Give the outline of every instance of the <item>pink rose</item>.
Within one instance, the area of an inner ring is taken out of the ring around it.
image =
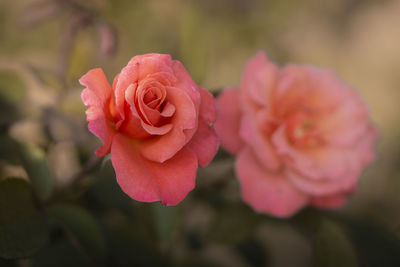
[[[237,155],[236,172],[241,185],[242,198],[257,211],[281,217],[289,216],[308,204],[324,208],[337,208],[344,204],[348,195],[356,190],[357,181],[363,168],[374,159],[374,143],[377,137],[376,131],[369,121],[367,108],[355,91],[339,79],[330,71],[307,66],[288,65],[281,69],[275,64],[267,59],[265,53],[260,52],[246,64],[239,91],[228,87],[219,97],[217,103],[219,113],[215,128],[224,148],[230,152]]]
[[[101,139],[104,144],[96,150],[96,155],[100,157],[111,152],[111,160],[116,173],[117,181],[124,192],[137,201],[149,202],[160,201],[165,205],[177,205],[194,187],[198,165],[205,166],[212,160],[219,146],[219,142],[211,126],[216,117],[215,106],[213,96],[206,90],[196,85],[180,62],[172,59],[169,55],[157,54],[148,54],[133,57],[129,62],[115,78],[111,88],[101,68],[91,70],[80,79],[80,83],[86,87],[81,96],[84,103],[88,108],[86,112],[89,130]]]

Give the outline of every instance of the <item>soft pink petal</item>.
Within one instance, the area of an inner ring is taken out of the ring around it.
[[[149,134],[154,135],[164,135],[170,131],[172,129],[173,125],[171,124],[166,124],[162,126],[158,127],[153,126],[145,123],[146,122],[141,121],[141,124],[144,130],[146,130]]]
[[[310,204],[316,207],[321,208],[336,209],[341,207],[347,202],[347,198],[348,198],[347,194],[338,194],[334,195],[330,195],[326,196],[314,197],[311,199]]]
[[[197,126],[197,116],[195,107],[189,96],[183,91],[178,88],[171,87],[167,87],[167,96],[166,100],[176,107],[175,113],[171,120],[173,127],[168,133],[162,136],[154,137],[148,140],[143,141],[141,151],[144,157],[150,160],[158,162],[164,162],[173,156],[189,141],[184,131],[186,129],[190,129],[195,130]]]
[[[246,147],[238,155],[236,166],[236,172],[240,181],[242,198],[247,203],[257,211],[280,217],[288,217],[292,215],[308,203],[308,199],[307,195],[296,189],[286,177],[280,173],[267,171],[260,166],[257,159],[250,149]]]
[[[171,56],[166,54],[146,54],[144,55],[139,55],[134,57],[129,61],[128,66],[133,65],[137,67],[137,74],[139,80],[145,79],[148,75],[152,75],[156,73],[165,73],[174,74],[171,68],[172,62]],[[164,77],[168,78],[167,76]]]
[[[115,133],[112,123],[111,115],[109,112],[109,104],[112,99],[112,90],[102,70],[100,69],[92,69],[78,81],[87,88],[82,91],[81,97],[83,102],[88,108],[86,112],[87,120],[89,123],[88,127],[90,131],[101,139],[103,143],[95,152],[96,156],[100,157],[109,153],[111,144]]]
[[[114,95],[115,93],[116,108],[120,115],[123,121],[124,118],[125,120],[125,93],[129,86],[133,84],[136,91],[136,84],[138,80],[138,69],[137,65],[128,65],[122,69],[118,77],[118,79],[116,83],[115,90]],[[134,95],[134,93],[131,94]]]
[[[166,117],[170,117],[174,114],[176,109],[174,105],[173,105],[169,102],[167,102],[164,107],[161,113],[161,116]]]
[[[228,151],[233,154],[235,154],[239,151],[243,144],[239,134],[241,115],[240,105],[239,98],[239,92],[232,88],[227,88],[221,93],[217,99],[217,119],[214,125],[214,129],[216,130],[217,134],[221,141],[222,146]]]
[[[268,60],[264,51],[259,51],[254,57],[249,60],[245,66],[244,71],[242,78],[241,84],[241,88],[250,98],[253,102],[261,106],[265,106],[268,102],[277,79],[278,69],[276,65]]]
[[[127,117],[125,119],[119,128],[119,131],[125,134],[134,139],[143,139],[147,138],[151,136],[142,126],[142,122],[140,118],[136,117],[132,112],[130,112],[129,108],[126,108],[125,111]]]
[[[287,169],[285,173],[288,179],[300,190],[308,194],[315,196],[322,196],[326,195],[335,194],[339,192],[347,191],[354,187],[360,175],[360,170],[353,170],[353,172],[349,172],[337,179],[331,179],[327,178],[323,179],[315,179],[309,178],[299,173],[292,169]]]
[[[239,134],[243,141],[249,145],[253,150],[259,161],[263,163],[265,167],[272,171],[278,169],[281,165],[280,159],[278,158],[274,148],[267,137],[256,124],[256,118],[252,117],[245,113],[242,117]]]
[[[200,116],[208,123],[214,123],[216,119],[216,106],[215,101],[213,96],[210,92],[205,89],[198,87],[200,94],[201,98],[200,103]]]
[[[172,64],[172,68],[174,72],[174,74],[177,79],[176,83],[173,86],[179,88],[184,91],[189,95],[193,102],[195,106],[197,111],[199,110],[200,102],[200,93],[198,88],[199,88],[194,82],[182,63],[176,60],[173,60]]]
[[[203,167],[210,163],[214,157],[218,150],[219,145],[219,141],[213,129],[202,119],[200,119],[197,130],[195,134],[188,145],[192,151],[196,153],[198,160],[200,166]]]
[[[138,201],[148,202],[161,201],[163,205],[176,205],[185,198],[188,193],[194,188],[197,169],[197,156],[190,150],[185,148],[181,150],[171,159],[162,163],[158,163],[147,160],[141,156],[138,143],[121,134],[117,134],[112,145],[111,154],[111,158],[116,174],[117,180],[122,190],[132,198]]]

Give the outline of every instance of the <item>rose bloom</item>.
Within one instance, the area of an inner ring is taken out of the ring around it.
[[[82,85],[87,87],[83,91],[81,96],[84,103],[88,108],[86,112],[89,130],[101,139],[103,143],[94,154],[100,157],[104,156],[111,152],[111,160],[116,173],[117,181],[124,192],[137,201],[149,202],[160,201],[165,205],[177,205],[194,187],[198,165],[205,166],[212,160],[219,146],[219,142],[211,125],[216,119],[215,105],[213,96],[206,90],[196,85],[186,70],[180,62],[172,59],[169,55],[157,54],[147,54],[133,57],[115,78],[111,87],[101,69],[92,69],[79,80]]]
[[[290,64],[281,69],[275,64],[269,61],[264,52],[260,52],[246,64],[239,89],[227,88],[217,99],[218,118],[215,127],[224,148],[237,156],[235,168],[240,183],[242,199],[257,211],[281,217],[290,216],[307,204],[323,208],[338,208],[344,204],[348,196],[356,190],[357,181],[364,167],[374,159],[374,143],[377,137],[376,131],[369,121],[367,108],[355,91],[343,82],[331,71],[308,66],[294,65]]]

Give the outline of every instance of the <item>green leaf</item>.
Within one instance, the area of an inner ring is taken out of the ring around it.
[[[341,227],[337,224],[332,221],[325,219],[320,225],[315,238],[313,254],[314,266],[321,267],[335,267],[339,266],[344,267],[354,267],[358,266],[357,256],[354,249],[347,236]]]
[[[20,101],[25,94],[25,85],[19,76],[14,71],[8,70],[0,70],[0,128],[6,127],[17,120],[19,116],[19,112],[17,106]]]
[[[389,267],[395,267],[400,266],[400,241],[395,235],[380,227],[371,223],[371,221],[364,221],[351,218],[345,218],[343,220],[348,230],[349,236],[356,247],[360,258],[360,265],[368,267],[378,267],[382,266]]]
[[[237,244],[236,247],[240,254],[250,265],[255,267],[258,266],[267,266],[268,259],[268,255],[262,245],[259,241],[253,238],[249,238],[249,239],[243,241]]]
[[[229,243],[237,243],[241,242],[246,239],[253,234],[258,224],[261,222],[262,216],[255,213],[248,207],[243,204],[240,203],[236,204],[230,205],[219,211],[216,217],[211,229],[209,233],[209,237],[213,240],[218,242]]]
[[[35,192],[40,199],[40,200],[45,201],[51,197],[53,189],[54,178],[52,173],[50,170],[43,150],[36,146],[31,144],[19,144],[17,147],[22,164],[28,174]]]
[[[20,100],[24,96],[25,92],[25,84],[21,79],[19,75],[13,71],[9,70],[0,70],[0,99],[9,103],[15,103]]]
[[[0,182],[0,257],[7,259],[11,259],[28,257],[36,253],[48,240],[48,229],[43,214],[36,211],[29,186],[23,179],[8,179]]]
[[[178,207],[174,206],[175,207],[169,206],[164,206],[159,203],[156,203],[152,205],[154,217],[155,226],[157,231],[158,237],[161,243],[166,245],[170,243],[177,226],[178,211]]]
[[[0,153],[0,159],[12,164],[20,164],[18,156],[16,152],[15,147],[16,144],[14,140],[7,135],[0,135],[0,148],[1,146]]]
[[[102,231],[96,220],[84,209],[70,204],[55,204],[49,208],[49,213],[56,221],[62,225],[67,232],[75,239],[84,251],[83,252],[88,254],[92,259],[98,262],[103,262],[106,255],[106,242]]]

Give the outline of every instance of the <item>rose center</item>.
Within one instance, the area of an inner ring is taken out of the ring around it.
[[[149,108],[154,109],[158,106],[160,101],[162,97],[162,95],[159,89],[154,87],[152,87],[147,90],[143,97],[143,103],[149,107]]]
[[[288,137],[290,141],[294,146],[303,148],[310,147],[314,147],[322,143],[322,139],[315,125],[310,117],[303,113],[297,113],[288,118],[286,125],[286,132]]]

